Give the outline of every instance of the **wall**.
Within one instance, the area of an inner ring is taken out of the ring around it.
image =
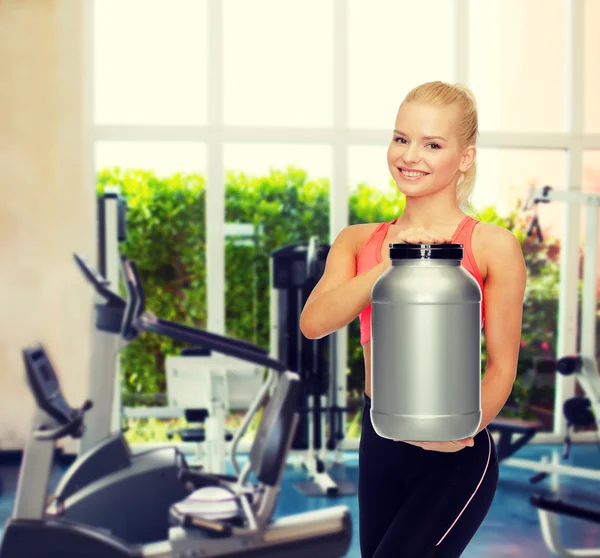
[[[28,436],[33,403],[25,382],[20,352],[22,347],[40,341],[46,346],[58,371],[66,393],[73,405],[81,403],[87,392],[87,374],[90,358],[91,291],[73,264],[72,253],[77,250],[93,258],[95,218],[93,187],[84,114],[84,2],[68,0],[0,0],[0,184],[2,199],[0,206],[0,450],[20,448]]]

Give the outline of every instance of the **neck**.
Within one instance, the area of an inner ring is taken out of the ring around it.
[[[428,195],[411,197],[407,196],[404,210],[402,215],[398,219],[396,223],[410,228],[423,228],[428,229],[438,225],[444,225],[451,226],[455,225],[465,217],[465,213],[461,209],[456,198],[456,191],[460,176],[458,171],[450,182],[443,187]]]
[[[465,214],[460,208],[454,199],[452,203],[440,200],[434,200],[429,196],[424,197],[406,198],[405,208],[401,216],[397,219],[397,224],[414,228],[423,228],[427,229],[431,228],[435,225],[454,225],[464,218]]]

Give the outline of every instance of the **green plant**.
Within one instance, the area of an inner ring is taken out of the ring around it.
[[[252,232],[244,237],[227,237],[225,249],[225,327],[227,335],[249,341],[269,350],[269,257],[275,249],[316,236],[326,243],[329,233],[329,181],[325,179],[310,179],[305,171],[290,166],[286,171],[274,170],[264,176],[257,177],[231,172],[226,176],[225,222],[247,224]],[[160,179],[148,170],[104,169],[98,176],[98,193],[107,185],[118,185],[127,201],[128,211],[128,236],[122,248],[123,252],[137,263],[147,296],[147,306],[161,317],[203,328],[207,325],[205,180],[203,176],[178,174]],[[560,242],[548,237],[543,244],[525,236],[527,224],[519,203],[508,215],[499,215],[493,207],[481,208],[476,216],[483,222],[493,223],[513,231],[522,244],[529,275],[523,318],[523,330],[518,375],[522,375],[535,357],[545,353],[552,357],[556,343]],[[164,362],[167,355],[177,353],[182,346],[172,341],[147,334],[129,345],[122,353],[124,392],[130,396],[165,392]],[[361,183],[351,194],[349,200],[349,223],[390,221],[404,210],[404,200],[393,187],[384,192]],[[358,401],[364,389],[364,364],[359,338],[359,325],[357,319],[349,325],[348,360],[348,400]],[[518,381],[513,392],[514,401],[519,408],[528,396],[528,389]],[[485,338],[482,345],[484,370],[486,361]]]

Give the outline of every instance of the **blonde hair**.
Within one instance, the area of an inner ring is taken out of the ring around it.
[[[414,88],[406,95],[404,102],[414,101],[430,104],[447,106],[452,105],[458,107],[458,118],[456,130],[460,145],[464,147],[476,144],[478,133],[478,119],[476,99],[472,91],[466,86],[462,84],[450,84],[439,81],[435,81],[422,84]],[[456,195],[459,207],[473,212],[470,200],[476,181],[476,164],[475,160],[466,173],[462,173],[457,185]]]

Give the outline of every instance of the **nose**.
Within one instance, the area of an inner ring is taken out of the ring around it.
[[[419,152],[419,147],[416,143],[412,143],[407,146],[405,152],[404,150],[403,158],[406,163],[414,163],[418,161],[420,157]]]

